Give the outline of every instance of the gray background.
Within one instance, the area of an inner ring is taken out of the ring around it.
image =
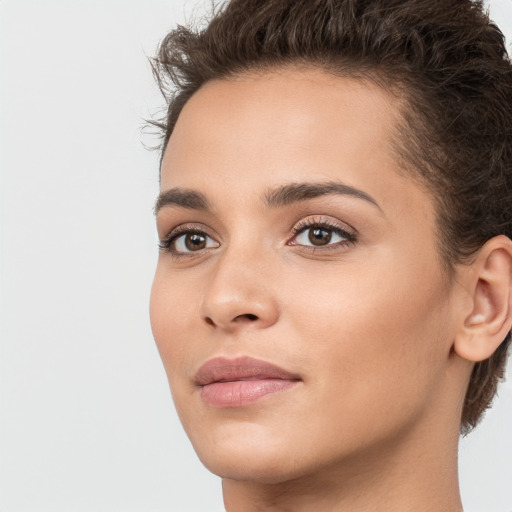
[[[143,149],[140,130],[144,120],[162,105],[146,59],[166,32],[194,10],[195,0],[141,0],[137,1],[91,0],[0,0],[0,257],[0,511],[5,512],[141,511],[215,512],[223,510],[219,480],[199,464],[175,415],[163,370],[151,336],[147,301],[158,250],[152,208],[158,188],[158,154]],[[478,430],[461,443],[461,483],[466,512],[512,512],[512,378],[509,364],[509,381],[501,387],[499,399]],[[512,0],[495,0],[490,3],[492,16],[512,39]]]

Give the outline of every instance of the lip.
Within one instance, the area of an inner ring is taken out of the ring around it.
[[[245,356],[232,359],[218,357],[207,361],[198,371],[195,378],[195,384],[201,387],[201,395],[204,402],[208,405],[219,408],[226,408],[243,407],[256,402],[265,396],[284,391],[296,385],[301,379],[299,375],[292,373],[269,362]]]

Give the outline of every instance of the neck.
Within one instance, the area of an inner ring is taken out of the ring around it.
[[[386,442],[386,446],[374,447],[363,454],[346,458],[332,467],[322,468],[298,478],[274,483],[239,481],[223,478],[223,494],[226,512],[283,512],[287,511],[302,512],[314,510],[318,512],[375,512],[384,510],[426,512],[462,512],[458,481],[457,455],[458,451],[458,431],[447,438],[446,430],[432,431],[432,425],[423,425],[423,432],[414,432],[394,443]]]

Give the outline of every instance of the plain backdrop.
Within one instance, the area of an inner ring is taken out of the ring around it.
[[[140,134],[144,121],[164,104],[154,83],[147,60],[164,34],[195,11],[196,0],[81,0],[0,0],[0,377],[0,512],[140,511],[215,512],[223,510],[219,479],[204,469],[195,456],[174,412],[165,374],[152,339],[148,313],[148,297],[157,254],[157,240],[152,209],[158,189],[158,154],[145,150],[141,142],[156,143]],[[461,443],[460,466],[461,485],[466,512],[512,512],[512,377],[509,381],[500,387],[500,396],[480,427]],[[512,38],[512,0],[495,0],[490,3],[491,14],[508,36]]]

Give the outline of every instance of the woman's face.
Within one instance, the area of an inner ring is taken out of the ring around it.
[[[158,231],[162,244],[151,297],[151,323],[181,421],[203,463],[215,473],[230,478],[277,482],[295,478],[384,449],[421,431],[446,404],[447,371],[453,333],[451,290],[438,258],[434,208],[430,195],[401,170],[391,147],[399,112],[393,99],[381,89],[346,78],[333,77],[313,69],[291,69],[206,83],[185,105],[165,152],[157,217]]]

